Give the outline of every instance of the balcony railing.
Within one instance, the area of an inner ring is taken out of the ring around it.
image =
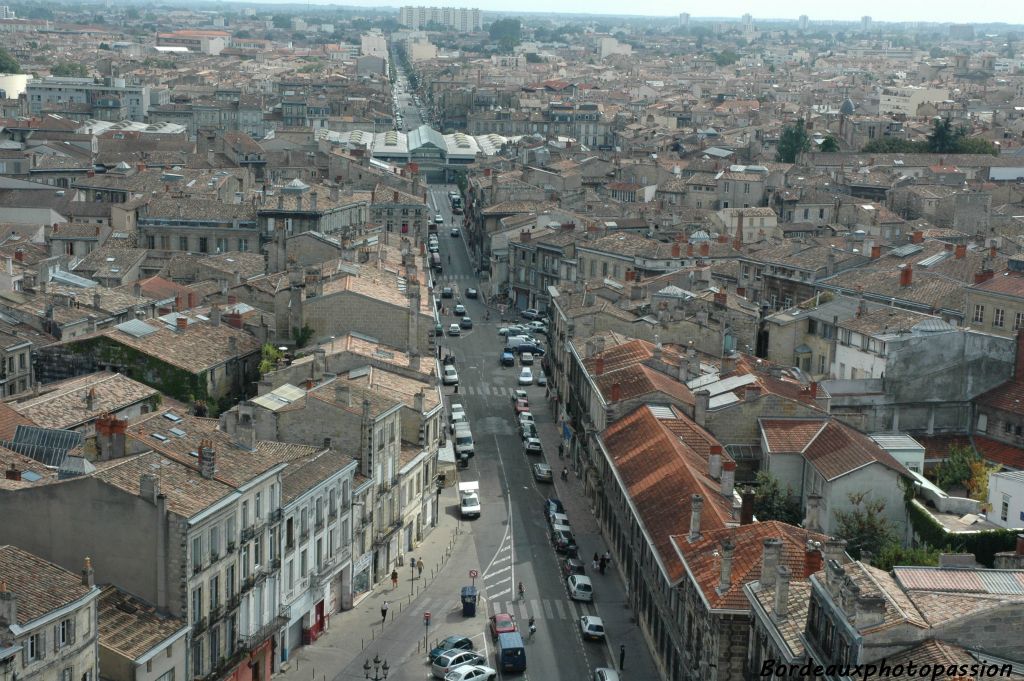
[[[281,522],[283,519],[284,513],[282,508],[277,508],[270,513],[270,522],[275,523]]]
[[[277,616],[251,634],[240,638],[243,647],[251,653],[283,627],[287,625],[288,621],[285,617]]]
[[[208,625],[208,621],[206,617],[202,617],[193,625],[193,633],[197,634],[201,633],[206,630]]]
[[[218,604],[218,605],[211,607],[209,618],[211,623],[218,621],[225,613],[222,605]]]
[[[255,536],[256,530],[255,526],[251,526],[242,529],[241,534],[241,541],[244,542],[252,540]]]

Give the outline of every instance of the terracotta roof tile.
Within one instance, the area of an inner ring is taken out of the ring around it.
[[[24,625],[83,598],[90,592],[90,588],[83,585],[81,577],[33,554],[11,545],[0,546],[0,582],[6,582],[8,591],[18,598],[17,624]]]
[[[953,644],[933,639],[927,639],[919,644],[897,653],[887,655],[885,659],[887,665],[891,670],[900,665],[905,668],[912,661],[918,669],[923,665],[930,665],[934,668],[946,668],[950,666],[970,668],[978,663],[978,658],[966,649]],[[1009,676],[999,676],[1014,681],[1024,680],[1024,666],[1016,662],[1014,672]],[[942,676],[950,681],[981,681],[982,677],[963,675],[961,676]],[[865,679],[904,678],[902,671],[899,676],[893,676],[886,672],[864,676]]]
[[[878,463],[902,474],[909,475],[908,471],[886,451],[866,435],[834,419],[819,421],[804,419],[768,419],[760,419],[760,425],[771,447],[778,447],[777,452],[799,452],[827,480],[833,480],[869,464]],[[816,426],[818,431],[810,433]]]
[[[114,413],[159,395],[158,390],[133,380],[122,374],[107,372],[98,372],[43,386],[47,392],[34,398],[13,405],[22,415],[31,415],[38,425],[45,428],[70,429],[93,420],[106,413]]]
[[[0,440],[12,440],[15,432],[18,425],[27,425],[32,426],[37,425],[33,420],[21,414],[7,403],[0,402]]]
[[[768,445],[768,453],[794,453],[803,452],[825,426],[828,418],[819,418],[817,419],[761,419],[761,431]]]
[[[694,401],[692,393],[684,384],[667,376],[661,372],[641,364],[634,364],[615,371],[606,371],[600,376],[595,377],[595,382],[606,402],[610,404],[615,401],[615,386],[618,386],[618,400],[627,400],[654,393],[663,393],[683,403],[692,405]]]
[[[153,606],[130,594],[112,585],[103,588],[98,601],[98,634],[100,646],[118,653],[132,660],[136,659],[181,630],[186,624],[184,620],[170,616],[159,614]]]
[[[794,577],[803,576],[805,569],[806,546],[808,540],[824,543],[828,539],[825,535],[809,532],[801,528],[777,521],[768,521],[703,532],[700,540],[689,544],[686,535],[682,534],[672,537],[672,542],[697,586],[701,590],[711,607],[717,609],[748,609],[748,602],[742,590],[743,584],[759,580],[762,563],[763,545],[764,539],[775,538],[782,540],[782,556],[780,562],[788,567]],[[731,569],[730,587],[719,593],[722,560],[721,555],[722,544],[728,538],[734,543],[734,551]]]

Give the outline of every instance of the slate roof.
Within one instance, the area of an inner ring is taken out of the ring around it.
[[[102,589],[98,601],[98,638],[101,647],[116,652],[128,659],[135,660],[183,629],[187,625],[184,620],[172,616],[159,614],[153,606],[111,584]]]
[[[767,521],[703,532],[699,541],[690,543],[685,533],[672,537],[672,542],[693,581],[713,609],[748,610],[748,602],[742,590],[743,583],[759,580],[762,565],[763,543],[765,539],[778,538],[783,543],[780,564],[787,566],[794,578],[804,576],[807,540],[824,543],[829,537],[777,521]],[[731,570],[730,588],[720,593],[718,588],[721,572],[721,547],[727,537],[735,544]]]
[[[906,468],[866,435],[832,418],[814,419],[794,419],[760,418],[759,422],[764,438],[769,443],[769,452],[784,453],[800,453],[826,480],[831,481],[871,464],[878,463],[902,475],[910,476]]]
[[[282,474],[282,505],[288,504],[302,494],[355,462],[352,457],[335,450],[324,450],[290,463]]]
[[[81,577],[33,554],[11,545],[2,545],[0,549],[0,582],[6,583],[7,590],[17,596],[17,623],[23,626],[52,612],[67,606],[88,595],[92,589],[83,585]]]
[[[675,585],[684,575],[684,567],[672,544],[671,536],[689,532],[689,512],[692,494],[701,494],[705,499],[702,515],[702,532],[719,529],[732,522],[733,504],[719,493],[719,483],[706,475],[707,467],[697,454],[668,428],[647,405],[641,405],[606,428],[600,436],[615,474],[634,509],[640,525],[644,528],[667,579]],[[672,417],[663,420],[686,419],[683,415],[672,409]]]
[[[966,649],[951,643],[930,639],[924,641],[899,653],[886,655],[885,661],[888,669],[894,669],[899,665],[905,668],[912,662],[919,668],[924,665],[929,665],[933,668],[964,667],[969,669],[978,663],[978,658]],[[1017,681],[1024,679],[1024,665],[1015,662],[1013,674],[999,677]],[[867,674],[863,678],[868,680],[875,679],[905,678],[902,673],[898,676],[880,670],[877,674]],[[983,677],[966,675],[955,677],[945,677],[955,681],[980,681]]]
[[[772,621],[787,647],[792,657],[799,658],[804,654],[805,649],[803,641],[803,635],[806,624],[811,594],[811,582],[807,579],[796,579],[802,572],[792,573],[789,585],[787,611],[787,616],[783,618],[772,617]],[[765,612],[772,613],[774,606],[775,589],[759,586],[752,588],[754,597]]]

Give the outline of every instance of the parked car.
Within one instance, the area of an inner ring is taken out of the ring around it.
[[[557,498],[547,498],[544,502],[544,512],[545,516],[550,522],[550,518],[553,513],[564,513],[565,511],[563,503]]]
[[[466,665],[473,665],[478,664],[484,661],[484,657],[472,650],[450,650],[444,652],[436,658],[432,664],[432,672],[435,677],[443,680],[447,674],[457,668]]]
[[[551,540],[557,554],[558,553],[575,556],[578,550],[578,546],[572,532],[566,529],[557,529],[565,526],[556,526],[551,533]]]
[[[561,564],[563,576],[567,577],[574,574],[579,575],[584,575],[586,574],[584,562],[576,558],[570,558],[564,558]]]
[[[498,613],[490,617],[490,627],[492,638],[496,639],[500,633],[508,633],[517,631],[517,626],[514,615],[507,613]]]
[[[515,349],[522,357],[522,354],[530,354],[535,358],[544,356],[545,352],[542,346],[535,342],[519,343]]]
[[[549,483],[553,482],[553,473],[551,468],[548,464],[542,463],[537,463],[533,465],[533,477],[538,482],[545,482]]]
[[[445,365],[443,375],[442,381],[444,385],[456,385],[459,383],[459,379],[457,371],[453,365]]]
[[[593,676],[592,681],[620,681],[619,673],[615,670],[610,668],[596,668]]]
[[[518,385],[533,385],[533,375],[531,369],[528,367],[524,367],[521,371],[518,378]]]
[[[514,411],[517,415],[523,413],[530,412],[530,406],[528,400],[525,398],[517,398],[514,403]]]
[[[466,636],[456,635],[452,635],[443,640],[434,648],[429,651],[428,656],[431,662],[443,653],[452,650],[472,650],[474,646],[472,640]]]
[[[600,617],[592,615],[585,615],[580,617],[580,628],[582,636],[585,640],[603,640],[605,636],[603,621]]]
[[[450,432],[454,433],[456,426],[460,423],[468,423],[468,417],[463,409],[461,404],[452,404]]]
[[[460,327],[464,329],[469,330],[473,328],[473,323],[471,318],[465,315],[459,322]]]
[[[450,672],[444,677],[444,681],[491,681],[497,677],[497,670],[483,665],[464,665]]]
[[[538,320],[527,322],[526,326],[531,332],[537,330],[544,329],[546,330],[547,326],[545,322]]]
[[[525,352],[520,355],[520,364],[524,366],[531,366],[534,362],[534,355],[528,352]]]
[[[443,325],[439,323],[434,325],[432,332],[434,336],[439,337],[444,335]]]
[[[444,224],[444,218],[440,213],[436,213],[434,219],[435,224],[439,225]]]
[[[515,366],[515,357],[513,353],[509,351],[502,351],[500,358],[500,366]]]
[[[478,293],[477,289],[473,288],[467,288],[465,292],[466,297],[472,299],[478,298]]]
[[[459,315],[465,315],[466,310],[463,304],[460,303],[455,305],[454,310],[454,314],[458,316]]]
[[[538,320],[542,317],[540,313],[537,309],[531,308],[521,311],[520,316],[525,319],[530,320]]]
[[[450,287],[442,287],[441,298],[449,298],[449,299],[454,297],[454,290]]]
[[[574,574],[567,577],[567,585],[569,596],[572,600],[591,602],[593,601],[593,589],[591,581],[587,576]]]
[[[553,512],[548,515],[547,520],[552,527],[560,526],[569,527],[570,525],[568,517],[564,512]]]
[[[524,442],[531,438],[539,438],[538,432],[535,423],[526,423],[520,425],[521,431],[521,438]]]
[[[527,411],[528,412],[520,412],[517,417],[521,427],[527,424],[535,424],[535,419],[531,412]]]
[[[524,400],[528,400],[528,394],[525,390],[519,389],[513,391],[513,401]]]
[[[538,373],[536,379],[536,384],[543,387],[547,385],[547,378],[545,373],[542,368]]]
[[[449,325],[448,334],[450,336],[461,336],[461,329],[458,323],[453,323]]]
[[[528,437],[523,441],[524,451],[528,454],[542,454],[542,445],[540,440],[535,437]]]

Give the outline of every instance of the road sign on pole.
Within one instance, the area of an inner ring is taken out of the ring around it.
[[[428,636],[431,614],[429,611],[425,611],[424,616],[425,633],[424,644],[424,649],[428,649]]]
[[[479,576],[479,572],[475,569],[471,569],[470,571],[469,569],[469,576],[473,582],[473,586],[475,586],[475,579]]]

